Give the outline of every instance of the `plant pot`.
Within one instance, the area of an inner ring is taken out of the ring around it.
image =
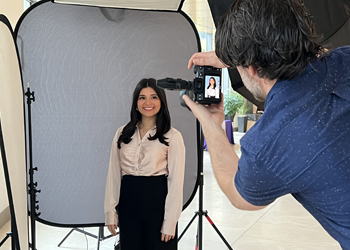
[[[234,119],[234,114],[233,116],[229,115],[225,115],[225,120],[231,120],[232,123]]]
[[[248,118],[245,114],[245,116],[238,116],[237,118],[238,128],[238,132],[244,133],[245,131],[246,133],[247,128],[247,124]]]

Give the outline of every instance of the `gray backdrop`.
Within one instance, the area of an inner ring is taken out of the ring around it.
[[[37,197],[41,214],[38,221],[61,226],[99,225],[104,223],[103,200],[111,143],[114,135],[118,127],[128,122],[133,89],[141,78],[152,77],[157,79],[169,77],[191,80],[195,77],[193,71],[187,69],[187,62],[191,55],[200,50],[198,36],[193,24],[181,13],[175,12],[141,11],[55,4],[47,1],[33,6],[22,16],[16,28],[16,41],[20,52],[24,88],[29,83],[31,90],[35,92],[35,101],[32,105],[33,163],[38,170],[33,177],[41,191]],[[186,168],[184,194],[184,204],[189,203],[196,187],[198,161],[197,150],[196,121],[192,113],[179,105],[179,91],[167,91],[168,102],[172,120],[172,125],[182,133],[186,148]]]

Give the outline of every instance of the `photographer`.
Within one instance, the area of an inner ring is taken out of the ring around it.
[[[222,131],[221,125],[224,119],[223,103],[206,106],[195,103],[187,96],[183,96],[184,101],[201,123],[208,147],[215,175],[222,190],[235,207],[245,210],[256,210],[265,207],[277,198],[290,193],[311,213],[331,236],[339,242],[343,249],[350,249],[350,87],[350,47],[343,47],[327,52],[319,45],[314,26],[308,13],[301,0],[236,0],[218,24],[216,35],[216,52],[195,53],[190,59],[188,67],[195,65],[209,65],[220,68],[229,67],[236,67],[240,74],[244,84],[257,100],[265,101],[265,110],[262,116],[240,141],[242,155],[240,160]]]

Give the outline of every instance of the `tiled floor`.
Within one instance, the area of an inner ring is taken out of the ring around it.
[[[217,184],[211,168],[210,158],[208,152],[204,152],[204,201],[203,208],[208,211],[209,216],[234,250],[340,250],[338,243],[329,236],[318,223],[306,210],[289,195],[282,197],[264,209],[257,211],[242,211],[235,209],[221,191]],[[61,246],[57,247],[60,242],[71,229],[65,228],[57,228],[37,223],[37,250],[44,250],[64,249],[71,250],[97,249],[97,240],[78,232],[73,232]],[[208,222],[203,216],[203,250],[223,250],[227,248],[221,239]],[[196,219],[180,241],[179,244],[179,250],[195,250],[195,244],[198,219]],[[182,214],[179,221],[179,235],[190,221],[194,214],[198,209],[198,196],[196,196],[192,202]],[[113,250],[114,238],[109,238],[100,243],[100,250]],[[10,223],[7,223],[4,227],[0,229],[0,241],[6,234],[10,229]],[[95,228],[84,228],[84,230],[97,235],[99,229]],[[10,240],[7,240],[5,244],[1,247],[1,250],[10,250]],[[237,152],[239,152],[239,146],[236,146]],[[108,235],[106,228],[104,233]]]

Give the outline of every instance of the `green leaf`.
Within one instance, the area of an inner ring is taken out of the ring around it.
[[[234,91],[230,90],[229,93],[224,96],[224,107],[225,115],[227,115],[234,116],[239,110],[242,105],[244,105],[245,101],[245,99],[238,93]]]

